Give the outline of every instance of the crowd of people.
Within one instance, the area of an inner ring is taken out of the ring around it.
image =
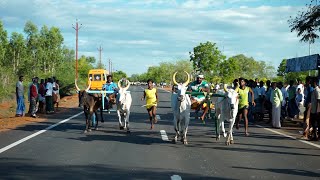
[[[59,81],[54,77],[45,79],[41,79],[39,84],[39,77],[33,77],[30,83],[26,86],[23,84],[24,80],[24,76],[19,76],[19,80],[16,84],[16,96],[17,104],[16,113],[16,117],[21,117],[25,116],[26,110],[24,94],[25,96],[25,89],[28,97],[29,107],[28,113],[31,117],[35,118],[40,117],[36,114],[41,113],[45,113],[50,114],[55,112],[54,104],[58,109],[60,97],[59,90],[60,89],[59,85]]]
[[[243,78],[235,79],[233,83],[232,87],[238,91],[239,97],[239,109],[236,121],[236,128],[239,129],[239,124],[243,119],[244,121],[245,136],[249,136],[248,127],[248,122],[262,121],[267,113],[268,114],[267,123],[272,125],[272,127],[279,129],[285,119],[292,120],[295,118],[299,118],[299,114],[304,116],[303,126],[304,130],[303,137],[310,140],[319,140],[320,124],[320,98],[319,79],[316,77],[307,77],[305,83],[299,80],[295,83],[292,79],[288,84],[281,82],[272,82],[268,79],[265,83],[257,79],[253,80],[248,80]],[[204,75],[198,75],[196,80],[189,85],[189,90],[193,92],[209,92],[209,84],[204,79]],[[194,96],[191,96],[192,103],[192,107],[197,112],[202,109],[202,114],[200,118],[202,121],[204,119],[209,107],[206,106],[203,95],[198,95]],[[219,90],[220,86],[212,86],[214,91]]]

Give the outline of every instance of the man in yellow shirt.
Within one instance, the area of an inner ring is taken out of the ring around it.
[[[239,77],[240,87],[238,91],[239,95],[239,110],[238,112],[239,116],[237,120],[236,121],[236,129],[239,129],[239,123],[243,116],[245,123],[245,135],[248,136],[249,136],[248,129],[248,119],[247,115],[248,115],[249,102],[248,93],[252,93],[251,94],[252,105],[255,106],[254,95],[254,94],[251,88],[246,86],[246,83],[244,79]]]

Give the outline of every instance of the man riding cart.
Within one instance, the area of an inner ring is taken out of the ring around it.
[[[191,96],[191,100],[192,106],[191,104],[191,109],[194,109],[196,113],[196,120],[198,117],[198,112],[201,110],[203,110],[203,112],[201,116],[200,115],[200,119],[204,122],[205,116],[207,113],[209,109],[209,108],[206,102],[205,103],[206,98],[205,95],[201,94],[202,95],[193,95]],[[188,90],[190,92],[205,92],[209,93],[210,92],[210,88],[208,83],[204,80],[204,75],[200,75],[197,75],[196,80],[189,85]]]

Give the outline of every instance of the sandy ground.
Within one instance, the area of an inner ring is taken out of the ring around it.
[[[10,101],[1,103],[0,106],[0,132],[6,131],[11,129],[15,129],[17,127],[25,125],[30,123],[46,121],[48,117],[48,116],[52,116],[55,114],[63,113],[65,111],[69,108],[72,108],[77,107],[78,103],[78,95],[76,94],[72,96],[67,96],[61,99],[59,103],[59,107],[54,114],[48,114],[50,115],[38,113],[39,118],[35,118],[29,117],[31,115],[27,114],[26,113],[25,117],[15,117],[16,103],[15,101]],[[27,101],[26,103],[26,111],[28,111],[29,107],[29,105]]]

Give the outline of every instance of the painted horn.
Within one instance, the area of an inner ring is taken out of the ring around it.
[[[130,84],[129,80],[126,80],[127,84],[127,85],[124,89],[124,91],[127,91],[129,89],[130,85]]]
[[[176,82],[176,78],[175,78],[177,73],[176,71],[173,75],[172,79],[174,84],[177,85],[179,84]]]
[[[90,88],[91,86],[91,79],[89,82],[89,86],[87,87],[85,91],[87,92]]]
[[[122,80],[119,80],[118,83],[118,87],[120,91],[122,89],[120,81]]]
[[[77,79],[75,79],[75,86],[77,91],[81,91],[79,87],[77,85]]]
[[[184,71],[187,75],[187,81],[183,83],[183,86],[187,86],[189,84],[190,80],[190,76],[188,72]]]
[[[227,86],[227,84],[224,84],[224,91],[227,92],[228,91]]]

